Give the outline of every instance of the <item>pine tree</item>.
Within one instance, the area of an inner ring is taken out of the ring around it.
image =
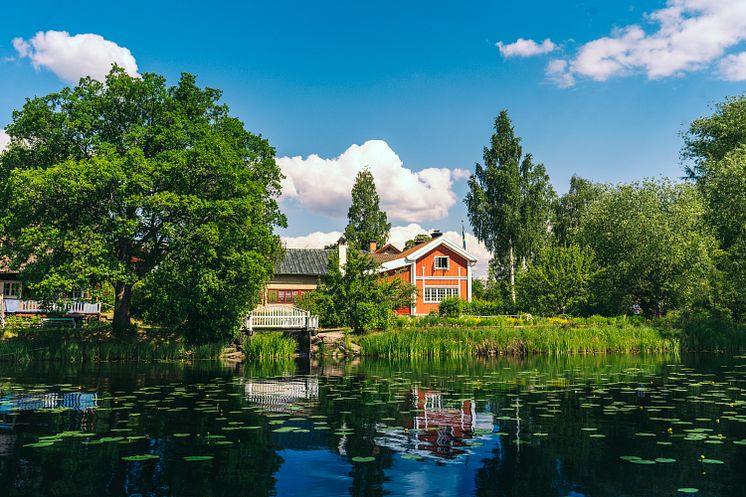
[[[367,167],[358,173],[352,189],[352,203],[348,211],[348,224],[345,230],[345,237],[351,245],[361,250],[368,250],[370,242],[375,242],[380,248],[388,239],[391,225],[387,220],[387,213],[380,210],[378,194],[375,185],[373,175]]]

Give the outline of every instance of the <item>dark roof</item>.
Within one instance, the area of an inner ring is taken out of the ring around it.
[[[306,275],[319,276],[328,274],[328,267],[327,262],[328,256],[332,249],[293,249],[289,248],[284,250],[282,258],[276,265],[275,270],[275,274],[282,275]]]

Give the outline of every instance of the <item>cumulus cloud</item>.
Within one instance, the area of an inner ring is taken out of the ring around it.
[[[10,142],[10,136],[6,133],[4,129],[0,128],[0,152],[2,152],[7,147]]]
[[[329,232],[315,232],[307,235],[294,237],[282,237],[283,242],[287,248],[321,248],[336,243],[343,233],[336,231]],[[473,269],[474,277],[483,278],[487,276],[489,263],[491,256],[489,250],[470,233],[466,233],[467,250],[477,258],[478,262]],[[419,234],[429,234],[436,228],[426,229],[415,222],[407,225],[391,227],[389,242],[401,249],[403,249],[406,242]],[[462,241],[461,234],[456,231],[447,231],[442,235],[460,245]]]
[[[51,71],[61,79],[67,82],[75,83],[84,76],[89,76],[102,81],[109,71],[115,62],[131,75],[137,75],[138,67],[135,59],[129,49],[120,46],[96,34],[79,34],[71,36],[67,31],[51,31],[39,32],[30,39],[16,38],[12,42],[19,58],[28,58],[36,69],[44,68]]]
[[[730,55],[722,59],[719,65],[719,74],[722,79],[729,81],[742,81],[746,80],[746,51],[739,54]]]
[[[504,58],[517,57],[528,57],[550,53],[558,47],[549,39],[545,39],[542,43],[538,43],[532,39],[526,39],[520,38],[513,43],[506,44],[501,41],[496,44],[501,54]]]
[[[453,182],[469,175],[468,171],[443,168],[428,168],[417,171],[406,168],[397,154],[383,140],[371,140],[359,145],[353,145],[336,158],[326,159],[314,154],[305,157],[282,157],[276,160],[285,176],[282,186],[282,199],[294,199],[302,206],[312,211],[336,217],[344,217],[350,204],[350,193],[357,173],[367,166],[373,175],[381,201],[381,208],[388,213],[389,219],[416,222],[445,218],[450,208],[458,201],[452,189]]]
[[[645,19],[653,29],[645,30],[641,25],[631,25],[615,29],[610,35],[583,44],[574,56],[563,65],[554,61],[547,66],[547,77],[560,86],[572,86],[579,75],[597,81],[605,81],[613,77],[644,73],[651,80],[679,75],[707,68],[724,56],[727,50],[746,40],[746,3],[742,0],[668,0],[664,8],[646,14]],[[727,79],[739,74],[739,61],[729,56],[721,62],[721,74]]]

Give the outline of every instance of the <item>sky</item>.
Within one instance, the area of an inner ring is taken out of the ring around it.
[[[7,125],[27,97],[49,94],[85,75],[101,77],[115,61],[132,74],[156,71],[175,83],[181,71],[197,74],[199,84],[222,89],[224,101],[249,129],[267,138],[277,151],[278,162],[285,175],[281,205],[288,218],[288,228],[280,231],[288,247],[321,246],[336,239],[345,227],[350,188],[358,171],[368,165],[392,225],[392,242],[400,244],[418,233],[437,228],[458,239],[463,221],[470,232],[463,202],[467,180],[489,139],[496,114],[507,108],[526,151],[545,165],[557,192],[565,192],[572,174],[603,182],[625,182],[650,177],[681,177],[681,135],[693,119],[708,114],[713,104],[746,89],[746,0],[650,0],[644,1],[568,0],[432,2],[419,0],[362,2],[250,1],[198,1],[56,2],[38,0],[30,11],[27,3],[7,2],[0,17],[0,127]],[[476,274],[483,272],[490,254],[469,234],[468,246],[482,261]],[[0,131],[0,148],[8,139]]]

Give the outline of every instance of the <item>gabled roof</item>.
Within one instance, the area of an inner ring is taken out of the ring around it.
[[[441,245],[456,253],[468,261],[470,265],[476,264],[477,258],[459,245],[442,236],[430,240],[416,245],[398,254],[372,254],[372,257],[381,264],[384,270],[389,270],[399,268],[411,263],[417,260]]]
[[[328,274],[328,268],[327,261],[331,249],[285,249],[281,259],[275,266],[275,274],[280,275],[296,275],[319,276]]]
[[[402,250],[401,250],[392,244],[391,243],[387,243],[382,247],[374,252],[376,254],[398,254],[402,252]]]

